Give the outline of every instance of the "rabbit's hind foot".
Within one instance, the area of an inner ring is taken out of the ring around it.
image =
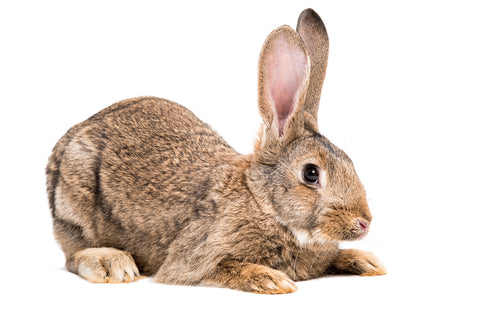
[[[72,272],[93,283],[124,283],[136,281],[141,278],[140,274],[134,260],[131,255],[127,252],[112,248],[88,248],[77,252],[73,255],[67,264],[67,269]]]

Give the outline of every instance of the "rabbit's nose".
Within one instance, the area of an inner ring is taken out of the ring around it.
[[[367,221],[361,219],[357,219],[357,223],[360,228],[361,228],[362,232],[366,232],[368,229],[368,222],[365,222]]]

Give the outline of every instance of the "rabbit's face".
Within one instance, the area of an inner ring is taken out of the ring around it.
[[[308,11],[298,19],[297,32],[286,26],[278,28],[269,35],[260,53],[258,86],[259,90],[259,111],[264,123],[255,151],[251,174],[251,184],[262,206],[274,214],[278,223],[290,229],[301,244],[323,241],[357,240],[366,234],[371,220],[364,189],[356,174],[352,162],[345,153],[318,133],[318,110],[321,91],[326,70],[329,47],[326,29],[318,15],[312,11]]]
[[[271,195],[269,201],[274,210],[278,214],[277,221],[291,230],[302,244],[324,241],[331,241],[354,240],[362,238],[368,232],[371,216],[366,199],[366,195],[363,187],[357,176],[352,162],[346,154],[321,135],[316,134],[295,140],[286,147],[274,165],[260,165],[254,170],[260,170],[263,176],[264,188],[268,189],[267,193]]]

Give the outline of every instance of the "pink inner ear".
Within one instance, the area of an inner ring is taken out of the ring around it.
[[[283,135],[284,127],[287,120],[293,113],[298,102],[298,98],[303,88],[305,81],[307,69],[307,58],[302,48],[295,46],[281,35],[273,44],[272,53],[267,62],[267,88],[272,101],[278,125],[279,135]]]

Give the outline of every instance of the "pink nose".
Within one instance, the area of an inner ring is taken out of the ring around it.
[[[368,223],[363,220],[358,219],[360,220],[357,221],[359,226],[362,230],[364,233],[368,228]]]

